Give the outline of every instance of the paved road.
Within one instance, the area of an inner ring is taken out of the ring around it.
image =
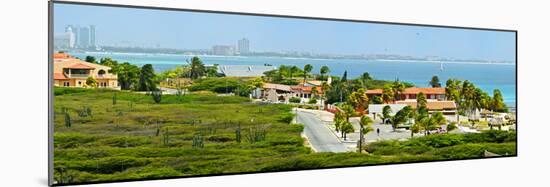
[[[338,140],[335,136],[322,122],[317,115],[308,112],[298,111],[297,119],[297,123],[301,123],[304,124],[304,133],[305,135],[316,152],[347,152],[348,150],[344,144]]]
[[[370,142],[372,142],[382,140],[399,140],[406,139],[410,138],[410,131],[406,130],[401,130],[393,131],[393,129],[390,125],[379,124],[381,123],[377,121],[372,124],[373,131],[370,132],[365,135],[365,141]],[[359,131],[360,127],[358,118],[354,118],[351,120],[353,127],[354,125],[355,132],[347,134],[348,140],[349,141],[356,142],[359,138]],[[380,129],[380,133],[379,136],[376,132],[376,129]],[[417,133],[415,136],[419,136]]]

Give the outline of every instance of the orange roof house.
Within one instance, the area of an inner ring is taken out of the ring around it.
[[[70,66],[67,68],[74,69],[95,69],[95,67],[94,67],[80,63],[76,63],[76,64]]]
[[[68,78],[62,73],[54,73],[54,77],[53,75],[54,80],[67,80]]]
[[[54,59],[67,59],[71,58],[71,56],[65,53],[54,53],[53,56]]]
[[[445,88],[424,88],[413,87],[409,88],[405,88],[403,92],[399,94],[399,100],[416,99],[417,94],[421,93],[425,94],[427,99],[446,100],[445,95]],[[382,95],[383,91],[382,89],[375,89],[371,90],[367,90],[366,93],[369,97],[380,96]]]
[[[97,87],[111,88],[118,89],[119,87],[117,79],[117,75],[110,72],[111,67],[105,66],[98,64],[86,62],[79,59],[73,57],[65,53],[54,53],[53,57],[54,72],[53,71],[54,86],[73,87],[88,87],[91,85],[86,85],[86,80],[90,77],[94,78],[97,83]]]
[[[453,101],[445,101],[431,100],[427,100],[426,107],[430,112],[438,111],[443,113],[446,114],[455,114],[457,109],[456,103]],[[416,109],[417,105],[417,104],[416,100],[405,100],[401,101],[396,101],[395,104],[405,104],[410,106],[414,109]]]

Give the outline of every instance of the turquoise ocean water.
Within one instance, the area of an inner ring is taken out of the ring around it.
[[[443,85],[447,79],[452,78],[463,80],[468,80],[492,95],[494,89],[500,89],[508,106],[512,107],[516,107],[516,77],[515,64],[490,64],[459,62],[437,62],[394,60],[390,61],[386,60],[367,60],[345,59],[321,59],[299,58],[267,57],[216,56],[199,56],[205,64],[236,65],[252,65],[261,66],[265,64],[270,64],[274,66],[285,65],[294,65],[302,67],[306,64],[310,64],[314,66],[313,72],[318,73],[321,66],[326,65],[331,69],[330,74],[340,76],[347,70],[349,78],[360,76],[364,72],[368,72],[377,79],[394,80],[397,78],[402,81],[414,83],[418,87],[427,87],[429,81],[433,75],[438,75]],[[110,53],[69,53],[82,59],[88,55],[98,58],[109,57],[119,61],[127,62],[138,65],[148,64],[152,64],[157,72],[172,68],[177,65],[185,64],[187,59],[191,58],[191,56],[182,55],[150,54]]]

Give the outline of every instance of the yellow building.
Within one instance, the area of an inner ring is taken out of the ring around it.
[[[110,72],[111,67],[101,65],[87,62],[70,56],[70,55],[63,53],[54,53],[54,77],[54,86],[69,87],[89,87],[89,85],[86,85],[86,80],[90,77],[94,78],[97,83],[97,87],[104,88],[110,88],[119,89],[119,87],[117,79],[117,75]]]

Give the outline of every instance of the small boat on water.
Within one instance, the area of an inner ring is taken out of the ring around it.
[[[440,66],[440,71],[443,71],[444,70],[443,65],[443,63],[441,63]]]

